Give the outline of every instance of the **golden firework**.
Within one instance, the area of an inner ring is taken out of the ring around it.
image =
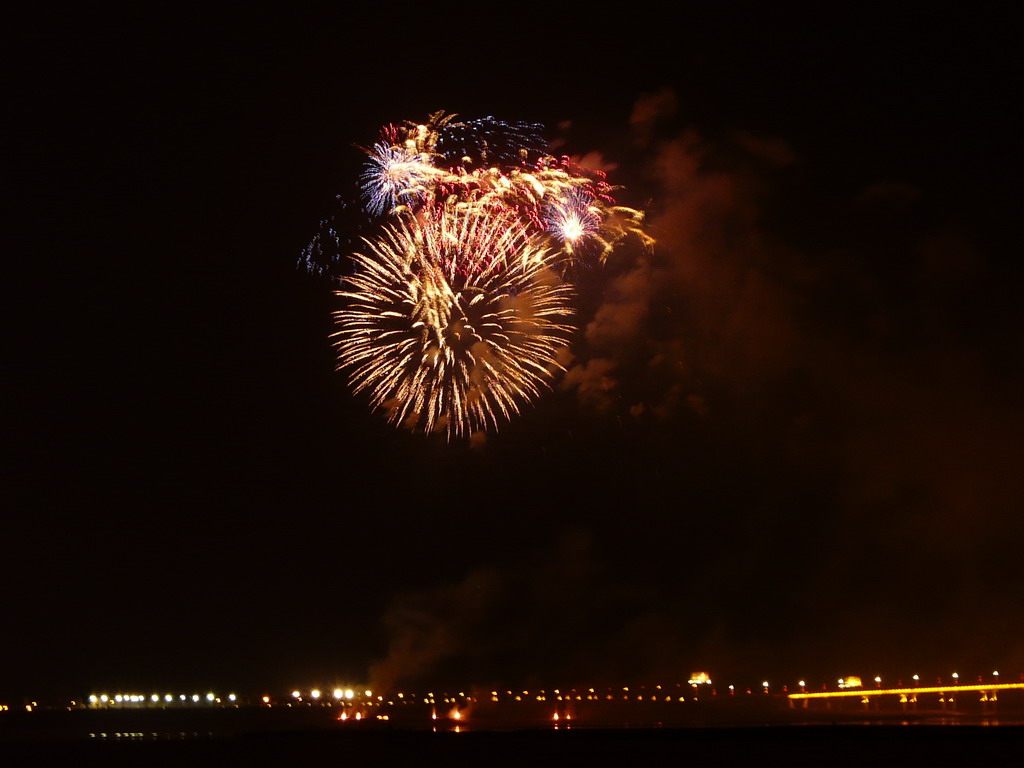
[[[368,391],[373,408],[385,411],[390,421],[423,432],[445,431],[450,439],[497,426],[542,392],[562,368],[557,359],[568,344],[571,289],[552,269],[553,254],[514,217],[489,210],[468,210],[448,204],[415,216],[403,215],[384,227],[380,238],[363,240],[367,251],[355,255],[355,271],[336,294],[346,300],[346,307],[334,313],[337,330],[333,335],[339,370],[346,370],[355,391]]]

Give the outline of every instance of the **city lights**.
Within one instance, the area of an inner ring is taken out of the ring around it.
[[[551,687],[540,689],[463,688],[452,694],[439,689],[425,694],[404,690],[368,694],[341,687],[324,690],[313,688],[252,696],[242,693],[145,694],[121,691],[114,694],[92,692],[63,705],[63,709],[157,710],[168,713],[183,709],[238,710],[281,707],[313,718],[324,717],[333,722],[393,723],[400,728],[425,723],[441,730],[477,730],[504,722],[554,722],[592,725],[616,716],[635,722],[688,722],[715,712],[754,705],[768,712],[813,709],[817,701],[820,710],[860,712],[879,709],[918,718],[941,711],[944,717],[963,717],[965,711],[987,716],[1019,711],[1024,703],[1024,674],[1018,682],[1002,681],[998,669],[986,675],[974,671],[952,673],[944,681],[940,675],[924,674],[936,682],[920,684],[921,675],[903,676],[898,684],[885,686],[883,675],[871,676],[874,685],[864,688],[858,675],[847,675],[828,685],[807,679],[728,683],[716,691],[695,674],[679,683],[649,683],[573,689]],[[53,706],[24,703],[33,713]],[[978,682],[962,685],[964,677]],[[748,696],[736,697],[736,687]]]

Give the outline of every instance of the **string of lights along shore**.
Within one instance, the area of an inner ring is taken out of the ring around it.
[[[377,691],[359,686],[301,687],[275,693],[157,692],[96,691],[74,701],[25,701],[23,710],[116,710],[327,707],[338,709],[337,721],[390,720],[402,709],[415,718],[421,709],[430,720],[446,719],[468,721],[502,713],[489,705],[511,706],[506,715],[527,707],[552,712],[553,721],[575,716],[583,722],[597,718],[606,706],[663,704],[678,707],[698,703],[742,706],[742,700],[760,700],[805,709],[810,705],[860,707],[907,710],[986,711],[1019,712],[1024,704],[1024,674],[1001,675],[999,671],[974,675],[911,676],[898,678],[848,676],[830,681],[770,681],[738,683],[716,682],[707,671],[693,672],[685,683],[547,687],[530,689],[470,686],[449,691]],[[11,712],[10,704],[2,703],[0,712]]]
[[[650,249],[655,242],[643,229],[643,212],[616,203],[613,186],[602,171],[587,168],[571,157],[551,154],[540,124],[501,121],[491,117],[466,121],[439,111],[425,121],[383,126],[377,142],[364,149],[368,158],[361,177],[362,207],[376,234],[364,239],[336,293],[344,305],[334,313],[333,346],[354,393],[367,393],[372,409],[385,415],[390,423],[417,432],[446,434],[448,440],[468,438],[479,432],[493,431],[542,394],[565,369],[574,326],[574,274],[583,265],[600,266],[627,237]]]

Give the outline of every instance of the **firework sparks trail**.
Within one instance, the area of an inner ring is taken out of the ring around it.
[[[370,160],[362,175],[362,188],[368,212],[377,215],[395,211],[398,207],[417,207],[427,200],[431,184],[447,175],[443,171],[434,167],[426,155],[406,146],[391,146],[379,141],[368,153]]]
[[[602,220],[601,214],[594,202],[594,197],[586,189],[577,189],[548,203],[543,212],[544,229],[562,244],[567,253],[572,254],[592,239],[599,239]]]
[[[438,125],[436,145],[437,152],[452,165],[493,164],[505,165],[512,164],[532,165],[548,155],[548,147],[543,135],[543,125],[521,122],[509,123],[490,117],[462,122],[454,122],[454,115],[447,119],[439,114],[435,118]]]
[[[346,370],[354,391],[368,393],[373,408],[386,413],[390,422],[423,432],[445,432],[450,439],[493,428],[519,413],[523,405],[539,396],[563,369],[559,362],[573,333],[569,275],[575,262],[595,256],[603,262],[621,240],[632,235],[646,248],[655,242],[643,230],[643,212],[618,205],[603,174],[549,154],[540,124],[503,122],[491,117],[464,122],[438,111],[423,124],[386,125],[367,154],[360,185],[366,212],[380,223],[379,235],[363,239],[363,252],[352,255],[353,273],[343,278],[338,294],[346,306],[334,313],[336,330],[332,335],[340,370]],[[308,270],[322,242],[305,254]]]
[[[538,124],[501,122],[492,118],[461,122],[438,111],[424,124],[407,123],[403,129],[390,124],[381,130],[381,140],[366,151],[369,159],[361,179],[367,212],[374,216],[414,213],[435,205],[455,203],[461,207],[492,211],[513,211],[538,233],[551,239],[549,246],[571,263],[580,257],[580,240],[585,240],[602,261],[627,235],[635,235],[645,247],[654,243],[643,230],[643,212],[617,205],[603,173],[584,169],[566,157],[557,158],[547,153]],[[575,235],[553,221],[558,218],[574,218],[582,231]]]
[[[385,411],[391,422],[426,432],[445,431],[450,439],[494,427],[518,413],[522,405],[538,396],[562,368],[556,360],[568,343],[571,287],[551,271],[551,254],[535,242],[515,220],[446,207],[436,216],[400,219],[386,226],[381,238],[365,241],[366,253],[355,255],[358,271],[346,279],[338,295],[348,300],[347,307],[335,313],[335,343],[340,369],[347,369],[355,391],[368,390],[373,407]]]

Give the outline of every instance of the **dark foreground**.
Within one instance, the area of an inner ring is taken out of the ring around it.
[[[534,730],[495,732],[442,732],[386,730],[324,730],[239,733],[224,737],[184,734],[175,738],[136,734],[84,739],[13,739],[0,744],[0,765],[206,766],[269,765],[453,766],[474,764],[483,766],[672,765],[690,764],[725,766],[783,765],[860,766],[959,765],[1016,766],[1024,755],[1024,726],[821,724],[691,728]]]

